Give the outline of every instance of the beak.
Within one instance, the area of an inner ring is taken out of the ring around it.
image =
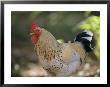
[[[35,33],[30,33],[30,35],[33,35]]]

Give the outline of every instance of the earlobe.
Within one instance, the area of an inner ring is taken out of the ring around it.
[[[32,43],[35,44],[37,43],[38,39],[36,35],[32,35],[31,38]]]

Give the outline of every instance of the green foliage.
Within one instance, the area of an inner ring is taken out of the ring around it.
[[[96,54],[97,58],[100,58],[100,17],[98,16],[91,16],[89,17],[85,20],[84,20],[80,26],[81,29],[88,30],[92,30],[94,33],[95,37],[94,37],[96,40],[96,44],[94,52]]]
[[[80,27],[82,29],[90,30],[91,28],[91,30],[99,32],[100,26],[100,17],[98,16],[91,16],[89,17],[88,17]]]

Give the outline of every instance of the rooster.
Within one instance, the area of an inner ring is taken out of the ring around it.
[[[91,45],[91,42],[93,37],[93,33],[90,31],[84,31],[80,33],[75,37],[74,42],[62,43],[58,43],[58,42],[52,34],[45,29],[40,27],[39,26],[37,23],[32,23],[32,26],[30,32],[32,43],[34,44],[35,48],[34,48],[37,55],[40,63],[43,68],[49,73],[53,76],[60,76],[58,77],[65,76],[69,76],[73,74],[71,73],[74,73],[80,69],[85,63],[85,59],[88,52],[92,51],[93,49]]]

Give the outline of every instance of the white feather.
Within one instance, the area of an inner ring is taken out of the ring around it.
[[[93,36],[93,33],[90,31],[85,30],[84,32],[87,32],[85,33],[91,36]]]
[[[81,37],[84,38],[90,41],[91,43],[92,37]]]

